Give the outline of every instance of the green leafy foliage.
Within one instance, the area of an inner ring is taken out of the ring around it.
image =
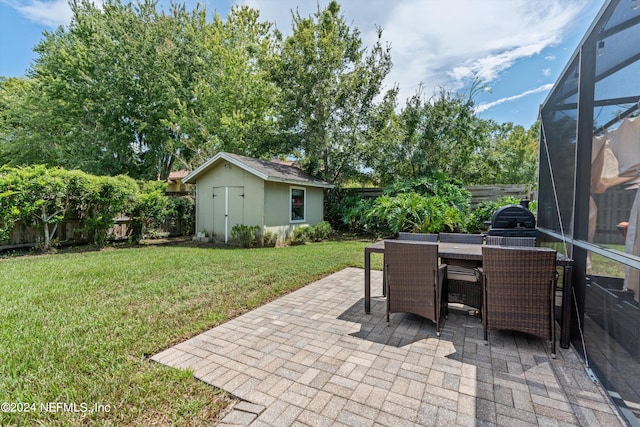
[[[272,69],[273,77],[281,92],[282,107],[280,121],[282,135],[292,151],[300,158],[302,167],[308,172],[333,182],[339,183],[362,173],[360,169],[366,150],[364,146],[370,135],[366,129],[376,116],[377,103],[376,98],[382,91],[382,82],[391,69],[390,47],[382,45],[380,31],[375,45],[368,51],[363,47],[359,30],[348,27],[336,1],[331,1],[324,10],[319,8],[311,17],[301,17],[299,13],[293,13],[293,32],[282,43],[280,54]]]
[[[523,126],[507,123],[496,127],[491,135],[489,146],[484,153],[485,158],[484,173],[480,179],[475,182],[479,184],[528,184],[535,185],[537,180],[539,137],[539,125],[536,121],[527,131]]]
[[[84,197],[85,207],[81,213],[81,218],[85,224],[84,231],[97,246],[104,246],[108,240],[109,230],[114,224],[118,216],[129,212],[134,208],[139,192],[137,182],[128,176],[104,177],[92,176]]]
[[[126,176],[93,176],[77,170],[70,171],[60,168],[47,168],[41,165],[14,168],[5,166],[0,169],[0,230],[4,239],[19,220],[34,227],[41,232],[41,248],[47,251],[56,235],[58,225],[66,220],[79,220],[82,225],[76,232],[83,233],[87,239],[102,247],[107,241],[115,220],[118,216],[130,216],[132,220],[132,234],[137,240],[141,238],[145,230],[157,228],[171,212],[171,203],[164,193],[165,184],[157,181],[139,183]],[[184,206],[183,211],[193,210]]]
[[[160,228],[166,219],[171,213],[173,208],[171,200],[165,195],[166,182],[156,181],[145,182],[141,185],[140,194],[131,210],[132,228],[132,237],[138,242],[146,233],[150,233],[154,230]]]
[[[3,167],[0,171],[0,194],[2,194],[2,205],[0,209],[3,213],[2,226],[4,237],[19,219],[26,224],[35,226],[40,233],[40,243],[43,250],[48,250],[57,230],[58,225],[63,221],[69,211],[73,209],[77,200],[77,179],[67,179],[67,171],[59,168],[48,169],[40,165],[30,167],[21,167],[15,168]]]
[[[311,228],[309,233],[314,241],[320,241],[325,240],[332,234],[333,230],[329,222],[323,221],[309,228]]]
[[[343,231],[356,232],[360,232],[366,230],[368,223],[366,216],[366,212],[371,208],[371,201],[358,194],[342,188],[336,187],[328,192],[326,198],[326,206],[327,218],[333,228]]]
[[[263,234],[263,246],[267,248],[276,246],[278,238],[277,234],[269,231],[265,231]]]
[[[493,215],[500,207],[508,205],[517,205],[521,202],[519,198],[507,196],[501,198],[496,201],[482,201],[471,214],[467,217],[465,225],[466,230],[471,233],[477,233],[483,231],[488,227],[484,223],[492,220]],[[534,201],[529,204],[529,210],[535,214],[536,212],[537,203]]]
[[[296,246],[297,245],[304,245],[309,239],[313,232],[310,226],[303,226],[295,228],[291,234],[290,241],[290,245]]]
[[[347,196],[340,198],[340,190],[329,198],[329,217],[335,223],[341,223],[349,230],[355,232],[396,233],[401,231],[418,232],[464,231],[464,219],[470,212],[470,193],[461,185],[460,181],[448,178],[442,173],[435,173],[430,176],[408,181],[399,181],[385,188],[383,196],[373,199],[368,199],[342,191]]]
[[[416,193],[405,193],[395,196],[384,195],[377,199],[369,215],[385,225],[387,230],[396,233],[403,231],[411,232],[428,233],[459,230],[461,226],[461,216],[459,211],[441,198],[435,197],[426,197]]]
[[[484,174],[484,150],[488,144],[490,133],[494,126],[493,122],[480,119],[476,116],[473,96],[478,88],[476,83],[471,88],[469,93],[455,93],[442,89],[430,98],[423,97],[421,90],[408,100],[405,106],[394,120],[391,112],[387,112],[387,122],[391,128],[385,134],[393,136],[384,140],[372,142],[369,148],[371,153],[367,165],[373,169],[373,173],[382,184],[387,185],[397,180],[412,180],[438,172],[442,172],[452,177],[456,177],[466,184],[476,182]]]
[[[285,37],[270,23],[260,19],[259,10],[237,5],[224,17],[198,6],[191,11],[174,3],[167,14],[152,0],[142,0],[132,3],[110,0],[98,5],[82,0],[71,2],[73,17],[69,24],[45,33],[34,49],[37,56],[26,78],[0,78],[0,165],[17,166],[39,164],[82,170],[95,175],[125,175],[138,179],[165,179],[177,162],[191,170],[222,150],[262,158],[281,156],[297,158],[303,170],[340,185],[351,182],[388,186],[394,182],[421,179],[441,172],[466,184],[499,183],[534,183],[537,168],[538,126],[528,129],[508,123],[502,125],[476,117],[474,95],[485,88],[476,79],[466,91],[454,92],[442,88],[428,97],[421,88],[402,105],[398,101],[399,88],[395,85],[384,92],[383,82],[392,69],[391,48],[383,43],[381,29],[372,45],[365,47],[359,29],[348,25],[336,0],[308,16],[292,13],[292,33]],[[353,226],[365,227],[352,211]]]
[[[232,227],[231,234],[231,238],[235,243],[244,248],[254,247],[258,246],[260,227],[256,225],[252,226],[242,225],[244,224],[237,224]]]

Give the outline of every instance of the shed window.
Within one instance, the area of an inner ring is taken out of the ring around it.
[[[290,222],[301,222],[305,221],[306,190],[303,188],[290,188]]]

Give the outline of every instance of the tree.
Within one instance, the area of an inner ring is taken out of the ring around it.
[[[62,165],[66,157],[72,157],[72,153],[66,153],[66,147],[61,143],[61,136],[71,129],[56,115],[56,104],[46,105],[41,96],[41,87],[37,80],[29,78],[0,78],[0,165],[18,166],[32,164]]]
[[[5,221],[5,231],[9,230],[20,220],[33,225],[41,232],[42,249],[46,251],[50,248],[51,240],[55,237],[58,226],[65,218],[68,212],[73,208],[76,201],[74,197],[74,182],[66,170],[58,168],[48,169],[41,165],[31,167],[17,168],[3,167],[0,171],[0,180],[1,210],[9,214]]]
[[[293,33],[283,41],[279,60],[274,65],[273,76],[283,93],[283,107],[279,121],[282,133],[279,138],[300,158],[302,167],[308,172],[334,182],[339,183],[361,173],[368,126],[372,118],[376,104],[376,97],[380,94],[383,80],[391,68],[390,47],[382,47],[380,30],[377,42],[369,52],[362,47],[359,30],[348,27],[340,13],[340,6],[333,0],[324,10],[319,10],[311,17],[303,18],[297,13],[293,14]]]
[[[407,102],[395,119],[390,112],[386,116],[389,127],[386,131],[396,139],[383,144],[370,144],[369,149],[371,153],[369,166],[384,186],[396,180],[410,180],[442,172],[467,184],[476,182],[484,175],[485,161],[484,153],[488,145],[490,133],[494,126],[493,121],[480,119],[474,114],[473,87],[469,93],[455,93],[442,89],[429,99],[425,99],[420,88]]]
[[[493,162],[496,166],[493,182],[501,184],[535,184],[537,179],[538,161],[539,129],[539,125],[536,121],[527,131],[522,125],[513,125],[513,123],[506,123],[500,126],[497,139],[492,144],[494,148],[493,152],[495,161]]]
[[[275,44],[271,23],[260,22],[258,11],[245,7],[233,7],[225,21],[217,14],[210,25],[206,23],[205,16],[200,15],[186,23],[184,31],[191,50],[189,54],[195,64],[192,79],[193,94],[181,100],[177,109],[172,110],[168,122],[176,135],[180,138],[186,149],[180,153],[180,158],[187,167],[192,169],[221,150],[258,157],[286,154],[274,143],[279,103],[279,89],[266,73],[266,65],[274,62]]]
[[[11,106],[0,115],[0,153],[4,164],[42,163],[80,169],[99,175],[127,174],[136,178],[166,178],[177,159],[191,169],[218,151],[223,150],[259,157],[280,153],[274,144],[279,91],[267,73],[264,64],[273,62],[275,47],[271,24],[260,22],[258,11],[245,7],[234,7],[225,20],[216,14],[210,23],[206,11],[198,6],[190,13],[183,6],[171,5],[169,15],[157,10],[157,1],[146,0],[133,4],[124,4],[117,0],[108,0],[98,8],[88,0],[78,0],[71,3],[74,15],[70,25],[46,33],[35,49],[38,54],[29,79],[1,81],[0,105]],[[44,158],[39,157],[34,147],[47,147]]]

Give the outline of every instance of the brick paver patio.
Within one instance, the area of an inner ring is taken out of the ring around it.
[[[485,425],[606,426],[626,425],[600,385],[591,381],[574,349],[558,348],[557,360],[551,359],[549,342],[528,336],[508,332],[490,331],[488,347],[484,344],[482,328],[478,318],[460,313],[451,313],[438,340],[431,322],[414,315],[394,314],[387,326],[383,297],[373,297],[371,315],[364,314],[363,293],[363,269],[347,268],[155,355],[152,360],[174,367],[193,370],[196,378],[228,392],[240,400],[222,421],[223,425],[279,426],[301,425],[318,426],[367,426],[440,425],[481,426]],[[382,277],[380,272],[372,272],[373,295],[380,294]]]

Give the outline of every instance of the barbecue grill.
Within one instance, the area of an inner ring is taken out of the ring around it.
[[[523,198],[518,205],[509,205],[499,208],[494,214],[492,218],[491,225],[488,231],[488,235],[494,236],[517,237],[537,237],[538,233],[536,226],[536,220],[534,216],[528,208],[529,200]]]

